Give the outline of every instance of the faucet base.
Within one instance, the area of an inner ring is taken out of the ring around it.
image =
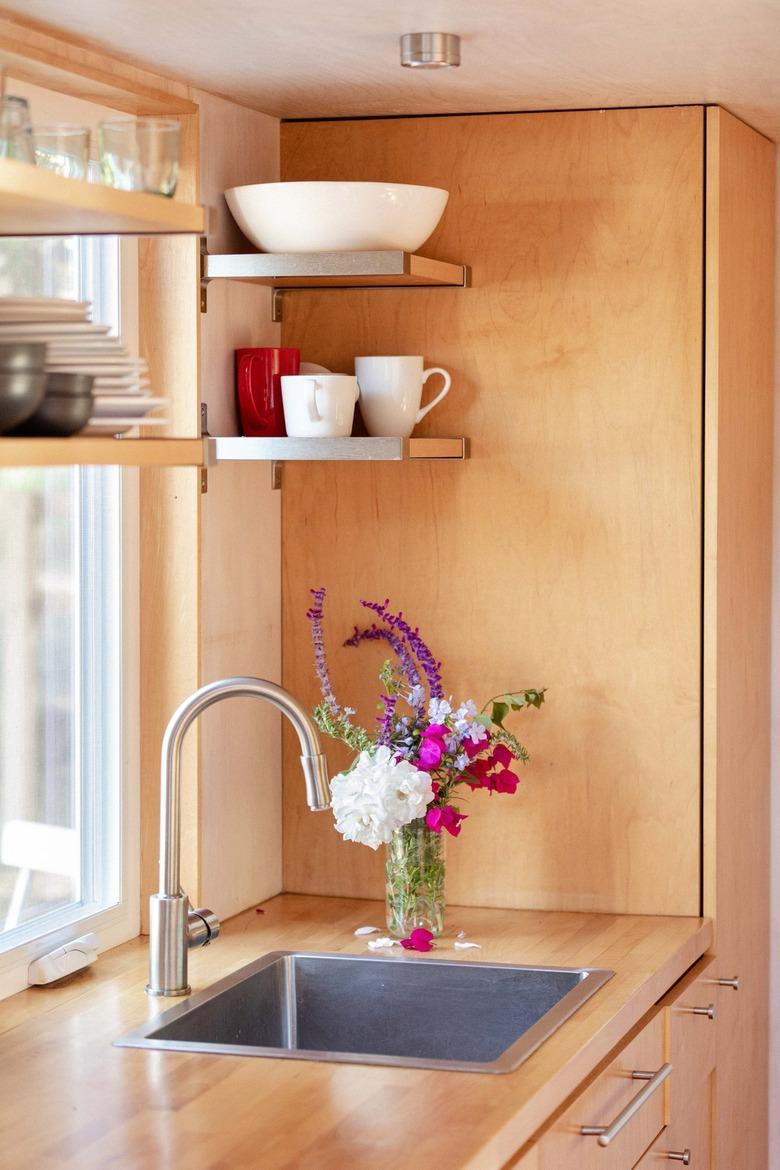
[[[151,995],[168,996],[186,995],[190,991],[187,966],[187,930],[190,907],[187,896],[181,893],[174,896],[155,894],[150,898],[149,945],[149,978],[146,992]]]
[[[146,994],[151,997],[179,997],[191,994],[191,988],[189,985],[183,989],[171,989],[173,990],[153,988],[149,984],[145,988]]]

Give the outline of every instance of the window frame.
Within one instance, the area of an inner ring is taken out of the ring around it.
[[[0,1000],[27,987],[29,962],[88,932],[98,933],[100,952],[139,936],[141,923],[140,732],[140,583],[141,569],[139,487],[139,473],[137,468],[120,468],[120,508],[122,537],[120,550],[121,630],[119,645],[121,660],[118,703],[120,713],[119,746],[119,886],[117,903],[91,913],[77,904],[41,917],[41,931],[0,953]],[[63,95],[14,79],[11,84],[14,92],[29,99],[37,121],[61,121],[66,112],[69,120],[96,128],[99,121],[117,117],[117,111],[85,100]],[[139,349],[139,247],[136,238],[120,238],[119,318],[121,336],[129,347]]]
[[[39,933],[0,954],[0,1000],[28,986],[28,965],[35,959],[61,945],[91,931],[98,934],[100,952],[138,936],[140,929],[140,749],[138,732],[140,700],[140,653],[138,473],[135,468],[121,470],[120,505],[122,531],[120,580],[121,596],[121,633],[119,642],[122,668],[119,687],[120,731],[120,820],[118,838],[120,845],[118,902],[108,907],[89,914],[76,904],[57,913],[57,924],[46,928],[44,915]],[[60,915],[66,915],[68,920],[63,922]]]

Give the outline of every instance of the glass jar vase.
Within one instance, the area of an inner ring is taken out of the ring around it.
[[[445,902],[445,842],[442,834],[434,832],[426,826],[424,820],[420,819],[394,831],[387,849],[386,872],[386,903],[388,931],[396,938],[406,938],[415,928],[426,928],[435,935],[441,934],[444,922]]]

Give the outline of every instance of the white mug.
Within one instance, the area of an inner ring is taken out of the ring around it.
[[[324,437],[349,436],[352,430],[355,404],[358,398],[357,378],[351,375],[329,374],[309,374],[305,375],[284,375],[281,379],[284,418],[287,435],[291,437]]]
[[[365,356],[354,359],[361,403],[361,412],[369,435],[408,437],[426,414],[445,397],[451,387],[451,378],[448,372],[438,367],[423,369],[423,356]],[[424,384],[433,373],[444,377],[444,386],[432,402],[421,408],[421,398]]]

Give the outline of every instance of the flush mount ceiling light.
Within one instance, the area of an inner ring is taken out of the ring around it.
[[[460,37],[455,34],[435,32],[403,34],[400,39],[401,57],[401,66],[413,68],[432,68],[455,67],[460,65]]]

